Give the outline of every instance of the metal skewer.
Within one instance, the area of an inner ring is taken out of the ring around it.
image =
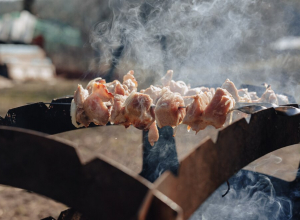
[[[38,103],[45,104],[58,105],[69,105],[70,107],[71,103],[50,103],[40,102],[36,102]],[[28,105],[33,104],[37,104],[35,103],[25,103]]]
[[[235,110],[240,111],[247,114],[255,114],[253,113],[257,112],[261,110],[267,109],[266,107],[258,105],[252,105],[248,106],[244,106],[236,108],[234,108],[230,111],[233,112]]]

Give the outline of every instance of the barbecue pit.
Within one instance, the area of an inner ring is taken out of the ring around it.
[[[208,138],[204,140],[183,158],[165,164],[161,173],[155,173],[155,165],[151,164],[160,162],[147,160],[152,148],[147,141],[146,134],[143,134],[143,168],[141,174],[139,175],[107,157],[101,157],[82,164],[72,144],[62,142],[62,141],[28,129],[39,131],[45,133],[52,134],[75,129],[70,122],[69,105],[62,105],[57,103],[71,103],[72,97],[54,99],[48,108],[44,103],[36,103],[9,110],[5,119],[1,118],[0,139],[1,162],[0,167],[0,183],[32,191],[64,203],[78,211],[90,219],[129,219],[133,218],[146,219],[188,219],[199,206],[223,183],[239,170],[256,159],[268,153],[283,147],[295,144],[300,142],[300,115],[284,116],[272,108],[260,111],[252,115],[249,123],[243,118],[220,130],[215,142]],[[164,140],[161,148],[168,145],[171,157],[176,158],[177,156],[172,130],[165,127],[161,133],[160,141]],[[299,178],[292,182],[277,181],[278,185],[291,189],[299,188]],[[294,217],[300,214],[294,213]]]

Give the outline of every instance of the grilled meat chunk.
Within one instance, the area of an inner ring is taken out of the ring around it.
[[[190,88],[185,94],[185,96],[192,96],[203,93],[207,92],[211,92],[213,94],[215,93],[215,89],[214,88],[202,87],[197,87],[195,88]]]
[[[256,99],[258,100],[253,100],[253,102],[264,102],[278,105],[278,102],[277,97],[275,93],[271,88],[272,87],[268,87],[261,97],[262,98]]]
[[[134,76],[134,72],[135,71],[131,70],[123,77],[123,86],[128,89],[128,93],[130,93],[134,91],[136,92],[137,91],[138,83],[135,78]]]
[[[223,84],[221,88],[224,89],[226,89],[232,96],[235,100],[237,102],[239,101],[239,97],[237,88],[236,87],[233,82],[228,79],[226,79],[226,80]]]
[[[127,95],[128,97],[129,93],[127,86],[122,85],[118,80],[114,80],[113,82],[107,83],[105,84],[109,92],[113,94],[114,95],[124,95],[122,96]]]
[[[239,89],[238,91],[239,99],[244,100],[242,101],[247,102],[251,103],[252,101],[252,100],[247,88],[245,89]]]
[[[182,81],[176,81],[176,82],[173,80],[171,80],[170,85],[170,90],[175,93],[176,92],[182,95],[184,95],[188,92],[188,88],[186,84]]]
[[[205,109],[203,115],[203,121],[205,124],[215,126],[213,127],[218,128],[222,127],[226,120],[227,113],[234,107],[235,103],[235,101],[231,94],[224,89],[220,88],[218,88],[215,94],[210,102]]]
[[[89,95],[88,90],[84,89],[83,88],[81,85],[78,85],[77,89],[74,94],[74,100],[78,108],[83,108],[83,104],[86,99]]]
[[[201,93],[201,94],[196,95],[193,97],[194,99],[192,103],[187,106],[186,111],[186,115],[182,123],[188,125],[188,130],[193,129],[191,130],[196,131],[196,134],[199,130],[203,130],[207,126],[203,119],[203,113],[210,101],[210,100],[209,96],[205,93]]]
[[[153,105],[153,102],[149,95],[137,92],[132,92],[129,97],[125,100],[124,104],[125,110],[125,115],[127,122],[129,122],[135,127],[139,129],[149,130],[150,125],[154,122],[155,118],[154,113],[152,105]]]
[[[180,106],[184,106],[184,101],[182,97],[179,93],[165,92],[162,96],[158,101],[156,105],[155,111],[155,115],[158,127],[163,128],[161,127],[168,126],[175,127],[179,125],[182,121],[186,114],[186,109],[184,108],[179,108]]]
[[[124,104],[127,97],[128,96],[119,95],[115,95],[113,102],[113,106],[112,106],[110,122],[113,124],[123,124],[126,128],[130,126],[130,122],[128,122],[125,116],[125,109]]]
[[[173,70],[168,70],[166,74],[161,80],[163,87],[169,87],[170,91],[180,93],[181,95],[185,95],[186,92],[187,94],[188,89],[189,89],[187,85],[183,81],[179,81],[175,82],[176,81],[172,80],[173,74]]]
[[[91,94],[92,92],[93,86],[95,82],[99,82],[100,83],[105,84],[105,80],[100,77],[96,78],[92,80],[87,84],[86,89],[88,90],[88,94]]]
[[[109,107],[107,107],[105,102],[108,102],[112,100],[113,96],[111,93],[109,93],[105,85],[100,83],[95,82],[93,86],[92,94],[89,95],[84,102],[83,107],[85,114],[88,118],[89,122],[93,122],[97,125],[105,125],[109,122],[110,114]]]
[[[150,86],[150,87],[143,91],[144,94],[148,94],[151,98],[153,100],[154,104],[157,102],[158,98],[160,98],[161,97],[162,89],[158,87],[151,85]]]
[[[84,103],[87,98],[89,95],[88,90],[84,89],[83,88],[81,85],[78,85],[78,87],[74,94],[75,111],[75,115],[76,121],[73,122],[74,126],[78,127],[76,120],[79,124],[80,123],[87,127],[89,124],[90,123],[89,120],[84,111]],[[72,117],[74,117],[73,115]]]

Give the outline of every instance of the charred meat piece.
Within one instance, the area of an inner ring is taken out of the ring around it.
[[[184,108],[179,108],[180,106],[184,106],[184,101],[182,97],[179,93],[165,92],[162,96],[158,101],[156,105],[155,112],[156,121],[158,126],[158,127],[163,128],[161,127],[168,126],[175,127],[179,125],[182,121],[186,114],[186,109]]]
[[[224,89],[220,88],[218,88],[215,94],[210,102],[204,111],[203,116],[203,121],[205,124],[215,126],[213,127],[218,128],[222,127],[226,120],[227,113],[234,107],[235,103],[235,101],[231,94]]]

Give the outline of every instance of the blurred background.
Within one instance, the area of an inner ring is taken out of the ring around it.
[[[4,116],[9,108],[16,107],[30,102],[39,101],[49,101],[56,97],[64,96],[69,94],[73,94],[78,82],[84,83],[98,75],[105,75],[106,73],[100,72],[100,68],[93,65],[99,58],[98,52],[93,49],[89,40],[91,32],[96,24],[103,21],[108,20],[111,15],[111,11],[108,6],[108,1],[94,0],[85,2],[79,1],[46,1],[42,0],[10,1],[0,1],[0,88],[1,96],[0,115]]]
[[[66,89],[70,80],[87,81],[99,75],[109,81],[113,79],[119,79],[131,69],[135,70],[140,89],[157,82],[167,69],[173,69],[175,79],[184,81],[192,86],[207,85],[219,85],[229,78],[238,85],[246,83],[260,85],[265,82],[271,85],[276,92],[294,95],[299,103],[300,81],[299,67],[300,63],[300,2],[296,0],[282,1],[283,0],[246,1],[242,4],[235,0],[219,1],[177,1],[133,0],[123,2],[118,0],[61,1],[57,0],[0,0],[0,88],[7,88],[21,82],[25,86],[37,80],[41,83],[46,81],[49,86],[67,79],[66,86],[55,86]],[[0,109],[0,116],[9,106],[4,105]],[[74,89],[67,89],[71,95]],[[43,85],[42,90],[48,90]],[[20,104],[16,98],[16,104]]]
[[[85,86],[90,79],[100,76],[108,80],[119,79],[131,69],[135,69],[135,75],[139,83],[139,90],[158,81],[167,69],[174,69],[174,79],[183,80],[192,86],[207,85],[220,85],[227,77],[238,85],[247,84],[260,85],[266,81],[278,93],[285,93],[293,96],[300,104],[300,2],[296,0],[265,0],[261,1],[251,0],[225,0],[178,1],[138,0],[123,1],[119,0],[50,0],[0,0],[0,116],[4,117],[8,109],[34,102],[48,102],[55,98],[73,94],[79,82]],[[107,128],[100,127],[63,133],[56,136],[72,141],[83,162],[101,154],[120,162],[136,172],[140,171],[142,161],[141,132],[133,128],[125,129],[121,127]],[[67,206],[26,191],[5,186],[0,186],[0,219],[38,219],[49,216],[57,217]],[[290,148],[275,152],[249,165],[248,169],[252,169],[288,180],[293,180],[299,163],[300,149],[297,145]],[[182,157],[207,135],[215,137],[217,130],[209,128],[196,135],[186,132],[186,128],[180,127],[176,139],[178,155]],[[128,154],[128,160],[118,160]]]

